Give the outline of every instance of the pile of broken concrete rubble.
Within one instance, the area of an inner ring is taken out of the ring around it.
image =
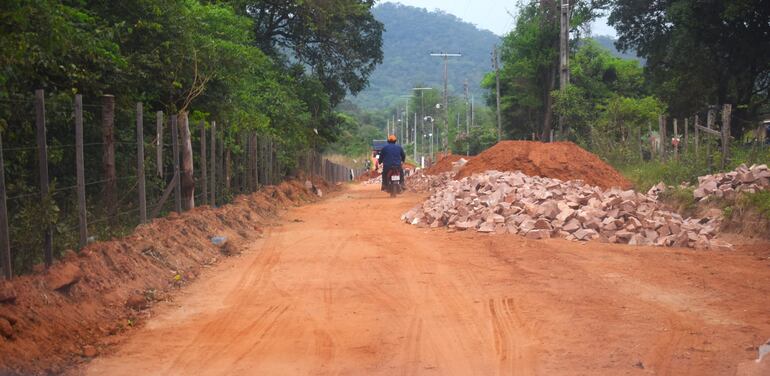
[[[444,227],[459,230],[474,230],[484,233],[505,233],[518,234],[531,239],[558,237],[581,241],[594,240],[635,245],[647,245],[689,247],[701,249],[730,249],[731,245],[714,238],[720,223],[721,217],[695,219],[682,217],[678,214],[664,210],[654,198],[631,190],[609,189],[585,185],[580,181],[563,181],[556,179],[527,176],[520,172],[487,171],[458,181],[449,179],[435,184],[443,184],[443,188],[436,189],[427,201],[404,214],[402,220],[417,226]]]
[[[719,173],[712,175],[702,176],[698,178],[698,186],[694,191],[694,197],[698,200],[702,200],[712,197],[724,198],[729,200],[735,198],[740,192],[753,193],[770,187],[770,171],[767,165],[752,165],[750,168],[743,164],[734,170],[726,173]]]

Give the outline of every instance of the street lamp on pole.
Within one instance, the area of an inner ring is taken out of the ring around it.
[[[460,57],[463,55],[459,53],[449,53],[443,52],[441,53],[430,53],[430,56],[437,57],[442,57],[444,61],[444,88],[443,99],[445,114],[444,119],[444,124],[443,145],[445,153],[448,149],[448,57]]]
[[[429,121],[431,125],[431,130],[428,134],[430,138],[430,146],[429,155],[431,156],[431,160],[434,159],[434,147],[433,143],[434,125],[434,118],[431,116],[426,116],[422,119],[425,121]]]
[[[424,104],[424,90],[434,90],[430,87],[416,87],[411,90],[420,92],[420,117],[421,121],[420,128],[420,134],[424,134],[424,130],[425,126],[424,123],[425,119]],[[415,161],[417,158],[417,151],[416,138],[417,130],[415,129],[415,146],[414,150],[415,156]],[[415,124],[415,128],[416,127],[417,124]],[[424,154],[424,149],[423,152]]]

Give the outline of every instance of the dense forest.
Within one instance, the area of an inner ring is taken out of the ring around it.
[[[391,3],[383,3],[373,8],[374,17],[386,27],[383,36],[383,61],[370,76],[370,86],[352,99],[358,105],[364,108],[374,108],[381,109],[390,105],[401,95],[410,94],[409,89],[420,83],[425,85],[438,87],[443,85],[443,62],[441,58],[428,56],[430,52],[460,52],[464,56],[457,58],[450,58],[448,67],[450,91],[460,93],[464,91],[464,83],[467,81],[470,92],[480,99],[483,92],[480,85],[483,75],[491,66],[491,55],[494,45],[500,43],[500,37],[489,31],[479,29],[475,26],[447,13]]]

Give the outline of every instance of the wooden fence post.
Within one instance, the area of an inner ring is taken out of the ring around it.
[[[38,154],[41,202],[47,204],[49,203],[49,180],[48,171],[45,111],[44,90],[40,89],[35,91],[35,104]],[[50,267],[53,263],[52,244],[52,231],[51,226],[47,224],[49,218],[44,218],[46,225],[44,231],[44,242],[43,247],[44,259],[46,267]]]
[[[87,215],[86,208],[85,187],[83,137],[83,114],[82,95],[78,94],[75,97],[75,128],[76,160],[76,173],[77,185],[78,207],[79,237],[79,247],[82,248],[87,244]]]
[[[6,191],[4,175],[4,164],[2,146],[2,132],[0,132],[0,268],[2,268],[3,276],[9,280],[12,278],[12,265],[10,253],[10,241],[9,236],[6,197]]]
[[[224,175],[225,173],[224,181],[225,187],[223,192],[230,193],[231,189],[231,178],[232,180],[231,171],[231,152],[229,147],[225,148],[223,146],[224,150]]]
[[[678,119],[674,118],[673,121],[673,128],[674,132],[672,137],[677,139],[679,138],[678,129]],[[675,159],[678,161],[679,159],[679,155],[678,151],[679,147],[679,143],[677,142],[675,146],[672,142],[672,145]]]
[[[171,122],[172,143],[173,165],[173,171],[174,175],[173,180],[177,181],[174,187],[175,199],[175,211],[180,214],[181,210],[181,190],[179,182],[180,182],[179,151],[178,124],[178,118],[176,114],[171,115],[170,124]]]
[[[251,168],[249,142],[249,136],[245,132],[239,135],[238,143],[241,147],[241,163],[236,165],[235,173],[234,175],[237,184],[235,184],[241,192],[249,191],[251,175],[248,169]]]
[[[179,125],[179,133],[181,140],[180,144],[181,148],[181,176],[180,183],[182,196],[183,210],[189,210],[195,207],[194,197],[195,199],[195,184],[193,166],[193,155],[191,139],[191,131],[189,125],[189,118],[186,110],[181,113],[181,121]]]
[[[711,146],[710,148],[711,143],[707,136],[706,150],[706,154],[708,166],[708,172],[711,173],[712,169],[713,158],[711,154]],[[707,128],[712,129],[715,122],[715,114],[714,110],[712,106],[708,109],[707,118]]]
[[[144,157],[143,118],[143,106],[142,102],[137,102],[136,107],[136,128],[137,150],[137,168],[139,211],[139,221],[141,225],[147,222],[147,210],[146,199],[145,180]]]
[[[218,154],[217,165],[217,169],[221,177],[218,182],[218,192],[220,192],[220,202],[224,197],[226,179],[227,179],[225,172],[225,137],[224,126],[222,127],[221,136],[217,140],[217,150]]]
[[[207,164],[206,138],[205,121],[201,119],[200,124],[200,155],[202,196],[202,203],[206,204],[209,198],[208,193],[208,183]]]
[[[269,184],[266,179],[264,175],[265,168],[264,157],[264,147],[265,143],[263,138],[262,140],[256,133],[252,136],[254,137],[254,156],[255,166],[256,170],[254,171],[256,184],[255,190],[259,189],[260,186]],[[259,175],[261,171],[262,175]]]
[[[156,164],[158,175],[162,180],[164,178],[163,157],[163,146],[164,148],[163,139],[163,124],[164,116],[163,111],[157,111],[156,114]]]
[[[665,115],[659,115],[659,135],[660,141],[659,145],[660,151],[660,157],[661,161],[665,161],[667,157],[667,153],[666,146],[668,142],[666,132],[666,119]]]
[[[688,133],[689,123],[689,117],[685,117],[684,120],[684,139],[683,154],[686,154],[688,147],[689,137]]]
[[[694,134],[695,158],[697,162],[699,158],[699,131],[698,126],[700,125],[699,120],[699,115],[695,113],[694,120],[694,130],[695,132]]]
[[[114,226],[117,222],[117,185],[115,159],[115,144],[114,119],[115,97],[112,95],[102,95],[102,126],[104,150],[103,153],[103,171],[105,183],[103,199],[103,204],[106,209],[109,220],[107,221]]]
[[[731,104],[723,104],[722,113],[722,155],[721,168],[724,169],[728,163],[730,148],[729,150],[730,138],[731,116]]]
[[[245,174],[247,185],[246,191],[251,192],[253,191],[255,185],[254,178],[255,176],[254,171],[255,167],[254,152],[253,136],[250,132],[246,135],[245,146],[247,165],[247,170]]]
[[[266,184],[274,184],[272,173],[272,141],[270,137],[266,137],[264,141],[264,154],[263,159],[265,178]]]
[[[211,149],[211,171],[210,192],[210,196],[209,203],[212,207],[216,207],[216,165],[217,160],[216,155],[216,143],[217,139],[216,134],[216,121],[211,121],[211,139],[210,143]],[[203,183],[207,184],[208,182]]]

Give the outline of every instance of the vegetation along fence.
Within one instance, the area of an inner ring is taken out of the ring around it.
[[[281,146],[276,137],[254,131],[240,131],[235,138],[214,120],[207,121],[201,112],[170,114],[150,110],[141,103],[126,108],[116,107],[116,97],[103,95],[97,103],[84,103],[82,95],[58,94],[47,97],[43,90],[36,90],[33,96],[14,96],[0,101],[6,119],[0,137],[0,262],[5,278],[28,272],[42,260],[47,267],[67,249],[77,249],[96,239],[106,239],[128,233],[137,225],[172,211],[180,212],[193,208],[197,203],[215,206],[228,202],[236,194],[254,192],[263,185],[276,184],[288,176],[302,172],[335,183],[352,180],[358,172],[328,161],[313,150],[289,154],[279,154]],[[288,163],[281,155],[299,155],[299,160]],[[194,174],[194,165],[200,173]]]

